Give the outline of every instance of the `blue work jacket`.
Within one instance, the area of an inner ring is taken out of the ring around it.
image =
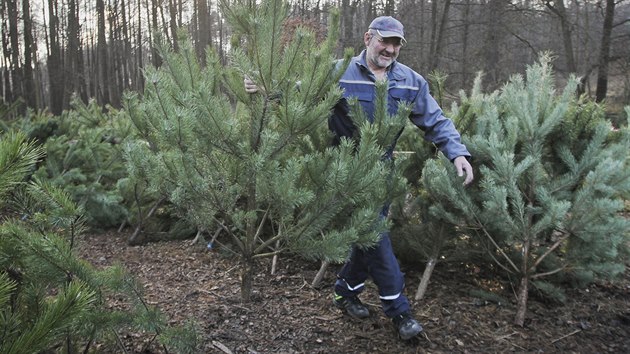
[[[391,65],[387,73],[389,85],[388,92],[388,109],[390,114],[396,114],[400,102],[406,102],[411,104],[410,121],[424,131],[425,139],[435,144],[451,161],[459,156],[471,157],[469,151],[461,142],[461,138],[452,121],[444,116],[441,109],[435,100],[430,94],[427,81],[420,75],[404,64],[394,61]],[[376,77],[369,69],[366,62],[366,51],[364,50],[360,55],[352,58],[350,63],[340,80],[339,84],[343,91],[343,97],[336,105],[329,120],[329,127],[335,135],[334,144],[337,145],[342,137],[351,138],[357,129],[353,124],[349,116],[350,110],[347,100],[355,96],[371,123],[374,119],[376,87]],[[395,146],[396,141],[390,146],[391,151]],[[392,153],[388,150],[387,155]]]

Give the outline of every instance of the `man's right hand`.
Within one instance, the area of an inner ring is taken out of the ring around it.
[[[244,79],[244,83],[245,91],[248,93],[252,94],[258,92],[259,88],[258,87],[250,78],[246,77]]]

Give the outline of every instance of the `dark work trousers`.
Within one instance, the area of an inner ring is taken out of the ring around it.
[[[381,235],[380,241],[375,246],[368,249],[361,249],[355,246],[352,250],[349,260],[345,263],[339,272],[335,287],[336,295],[347,296],[359,295],[364,289],[364,283],[370,276],[378,288],[379,294],[384,312],[389,317],[393,317],[411,309],[408,300],[403,294],[404,282],[404,277],[393,251],[388,231]]]

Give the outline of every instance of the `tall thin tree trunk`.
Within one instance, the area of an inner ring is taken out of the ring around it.
[[[430,70],[436,70],[439,64],[439,60],[441,56],[443,44],[442,44],[447,25],[449,12],[450,10],[451,0],[445,0],[442,15],[435,35],[436,37],[433,43],[434,47],[432,49],[432,58]]]
[[[601,102],[606,98],[608,85],[608,73],[610,57],[611,36],[612,32],[614,15],[615,11],[616,0],[606,0],[606,4],[601,43],[598,64],[599,62],[598,70],[598,74],[596,90],[596,102]]]
[[[104,106],[110,103],[109,90],[110,92],[109,83],[108,57],[107,49],[105,19],[105,9],[103,0],[96,0],[97,19],[97,51],[96,64],[98,72],[98,79],[96,84],[97,90],[97,101],[102,108]]]
[[[140,9],[141,7],[141,0],[137,0],[137,4],[138,14],[137,18],[138,22],[137,26],[136,31],[137,36],[136,43],[137,61],[135,67],[135,73],[134,77],[136,81],[136,90],[141,92],[144,88],[144,79],[142,71],[144,67],[143,57],[142,40],[142,18]]]
[[[205,50],[209,43],[210,33],[208,15],[208,8],[206,0],[197,0],[197,16],[198,30],[197,36],[198,40],[195,47],[196,49],[197,56],[201,63],[205,63]]]
[[[563,1],[553,1],[553,5],[551,1],[546,1],[546,6],[557,16],[560,21],[566,64],[567,62],[567,70],[571,73],[577,73],[577,66],[575,60],[573,45],[572,34],[572,26],[567,13],[566,8]]]
[[[462,80],[461,87],[467,87],[470,80],[469,62],[468,61],[469,54],[468,52],[469,36],[470,20],[469,16],[470,12],[470,0],[466,0],[464,5],[463,20],[464,27],[462,33],[462,65],[461,69],[462,73]]]
[[[120,26],[118,23],[118,5],[116,1],[110,8],[108,19],[109,37],[108,53],[110,53],[108,63],[109,76],[110,80],[109,89],[109,93],[110,101],[113,107],[119,108],[121,104],[121,94],[123,89],[120,64],[121,60],[120,34]]]
[[[151,8],[149,23],[151,24],[150,27],[151,29],[149,37],[149,42],[152,49],[151,54],[152,59],[152,63],[156,68],[161,66],[162,62],[161,58],[156,47],[153,39],[157,33],[159,28],[158,15],[158,4],[155,0],[151,0],[151,5],[150,10]]]
[[[67,38],[66,65],[69,69],[68,71],[67,88],[64,97],[65,106],[69,101],[72,94],[77,93],[84,103],[88,103],[88,96],[84,86],[82,57],[80,39],[79,9],[76,0],[69,0],[68,5]]]
[[[59,32],[57,6],[58,2],[55,0],[48,0],[49,28],[48,39],[49,37],[49,46],[47,64],[49,79],[50,107],[51,114],[60,115],[63,109],[63,99],[64,77],[62,73],[61,56],[61,51],[59,41]]]
[[[39,109],[38,102],[34,84],[33,61],[35,47],[33,42],[32,25],[32,18],[31,18],[29,1],[22,1],[23,8],[22,9],[23,22],[24,26],[23,32],[24,44],[24,68],[23,72],[24,86],[24,90],[23,95],[26,101],[28,107]]]
[[[175,6],[175,0],[169,0],[169,7],[170,17],[169,26],[171,33],[173,49],[175,52],[179,52],[178,38],[177,33],[177,10]]]
[[[122,71],[123,89],[127,90],[130,86],[131,81],[130,70],[130,63],[133,62],[133,58],[131,56],[131,42],[129,34],[129,25],[127,22],[128,15],[127,14],[128,9],[125,0],[121,0],[122,34],[121,42],[122,52],[122,64],[120,70]]]
[[[18,21],[17,0],[8,0],[7,3],[8,7],[9,27],[9,41],[11,50],[10,55],[10,68],[13,97],[16,99],[23,96],[22,83],[22,69],[20,61],[20,47]]]
[[[498,85],[501,78],[500,71],[500,62],[501,52],[499,51],[500,45],[503,40],[503,30],[501,24],[502,18],[506,4],[505,0],[490,0],[488,4],[485,18],[486,22],[485,35],[485,40],[483,46],[484,74],[485,73],[489,90],[493,89]]]

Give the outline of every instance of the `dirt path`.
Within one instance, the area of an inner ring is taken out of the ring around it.
[[[390,321],[381,314],[374,285],[368,283],[367,293],[361,298],[370,305],[372,316],[358,323],[339,313],[330,303],[334,275],[332,267],[325,276],[322,289],[314,289],[309,286],[320,265],[292,258],[281,258],[276,275],[269,275],[269,262],[260,262],[255,281],[254,301],[247,303],[239,302],[239,270],[237,260],[218,251],[209,251],[191,246],[189,241],[160,242],[136,247],[126,246],[124,234],[109,233],[87,237],[79,244],[80,255],[99,267],[121,262],[143,284],[148,302],[159,307],[173,325],[190,320],[197,322],[203,334],[203,353],[486,353],[494,352],[630,353],[630,275],[626,272],[625,278],[617,283],[601,283],[582,290],[569,290],[567,305],[543,304],[532,297],[525,327],[511,325],[515,310],[513,303],[499,304],[475,298],[470,292],[489,282],[462,266],[442,264],[436,268],[426,298],[420,303],[413,303],[414,313],[425,329],[421,337],[408,342],[401,342],[396,338]],[[159,348],[153,345],[147,347],[148,336],[136,333],[123,333],[129,353],[160,353]],[[422,269],[405,269],[408,297],[418,285]],[[510,303],[514,297],[505,289],[503,295]]]

